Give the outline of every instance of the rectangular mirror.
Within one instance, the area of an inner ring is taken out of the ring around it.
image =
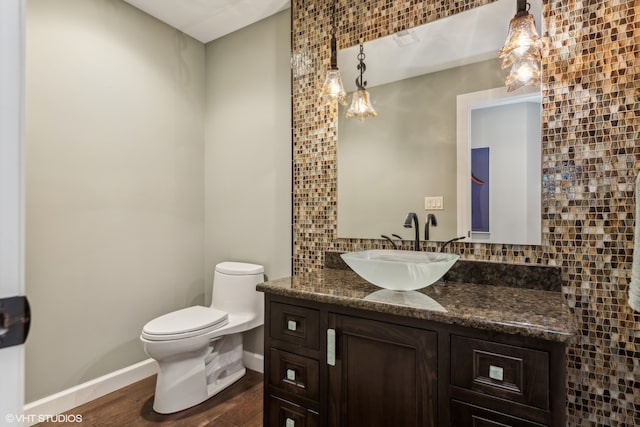
[[[413,239],[413,230],[402,228],[407,212],[416,212],[421,221],[421,239],[426,216],[431,213],[437,217],[437,226],[430,228],[430,241],[444,241],[471,231],[471,195],[466,204],[460,202],[459,166],[461,160],[458,156],[458,96],[503,87],[505,74],[496,55],[505,40],[509,22],[515,13],[516,6],[513,0],[498,1],[364,44],[366,71],[363,76],[378,116],[361,121],[343,118],[347,107],[340,107],[338,121],[338,237],[376,239],[383,235],[396,234],[407,240]],[[535,222],[526,238],[512,241],[511,234],[498,232],[498,228],[503,221],[501,217],[491,218],[489,231],[474,233],[472,237],[477,241],[500,243],[540,244],[540,175],[541,159],[539,154],[527,153],[527,162],[538,174],[537,189],[526,187],[530,208],[537,196],[537,210],[529,208],[527,218]],[[347,93],[355,90],[359,45],[338,51],[338,61]],[[490,202],[499,205],[514,195],[500,192],[499,184],[505,178],[494,178]],[[443,198],[441,209],[425,209],[429,197]],[[530,11],[540,23],[541,0],[534,0]],[[491,173],[498,172],[497,161],[492,161]],[[540,129],[540,118],[538,113],[538,136]],[[468,143],[467,151],[476,146]]]

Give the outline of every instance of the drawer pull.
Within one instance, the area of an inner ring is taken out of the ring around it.
[[[327,329],[327,364],[331,366],[335,366],[335,329]]]
[[[296,331],[297,329],[297,322],[293,320],[289,320],[287,324],[287,329],[290,331]]]
[[[490,378],[497,381],[503,381],[504,377],[504,371],[502,367],[495,366],[493,365],[489,365],[489,378]]]
[[[296,380],[296,374],[295,370],[291,369],[287,369],[286,373],[287,379],[287,380],[294,381]]]
[[[295,427],[295,422],[294,420],[290,418],[286,418],[285,425],[285,427]]]

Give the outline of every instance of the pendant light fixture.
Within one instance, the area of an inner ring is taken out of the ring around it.
[[[363,80],[363,74],[366,70],[366,65],[364,62],[365,56],[362,43],[360,46],[360,52],[357,57],[359,63],[356,68],[360,71],[360,76],[356,78],[355,83],[356,81],[357,90],[353,92],[351,104],[345,115],[346,118],[356,117],[362,121],[367,117],[376,117],[377,113],[371,105],[369,93],[366,89],[367,82]]]
[[[325,80],[321,90],[321,101],[328,104],[336,101],[343,105],[346,105],[346,95],[339,70],[337,64],[337,46],[335,16],[335,7],[337,0],[332,4],[331,13],[331,63],[330,68],[327,72]]]
[[[523,86],[535,85],[539,85],[541,81],[541,76],[540,63],[542,56],[543,43],[536,31],[534,17],[529,12],[530,4],[525,0],[517,0],[517,13],[510,22],[507,39],[503,47],[499,52],[499,57],[503,60],[502,65],[503,69],[511,67],[510,73],[506,79],[506,84],[509,92],[517,89]]]

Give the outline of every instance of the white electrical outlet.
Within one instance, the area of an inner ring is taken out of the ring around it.
[[[444,209],[443,202],[443,196],[428,196],[426,197],[425,198],[425,210],[442,210]]]

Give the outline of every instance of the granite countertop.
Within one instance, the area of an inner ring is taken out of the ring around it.
[[[573,338],[575,331],[575,322],[566,305],[561,292],[466,283],[438,282],[421,290],[400,292],[381,289],[369,283],[350,270],[326,269],[310,273],[304,273],[291,277],[266,282],[257,286],[257,290],[271,294],[298,298],[303,300],[334,304],[342,306],[415,318],[554,341],[567,342]]]

